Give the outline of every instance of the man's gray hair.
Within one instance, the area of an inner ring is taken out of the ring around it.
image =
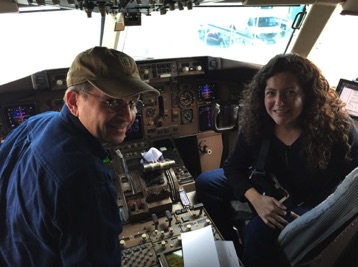
[[[64,99],[65,101],[65,97],[68,92],[71,91],[81,92],[81,91],[85,93],[91,91],[95,87],[88,82],[84,82],[84,83],[77,84],[69,87],[67,89],[65,92]],[[87,94],[83,94],[85,98],[86,96],[87,98]]]

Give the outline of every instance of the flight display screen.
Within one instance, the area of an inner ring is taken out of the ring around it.
[[[142,121],[142,117],[141,115],[137,115],[131,127],[127,130],[126,135],[125,141],[130,141],[140,139],[144,138],[143,137],[143,132]]]
[[[198,97],[199,101],[209,101],[216,100],[218,96],[216,85],[213,83],[210,84],[202,84],[198,85]]]
[[[4,113],[8,129],[14,129],[25,121],[30,117],[37,114],[36,109],[36,107],[34,103],[30,103],[26,104],[23,104],[7,106],[4,107]]]
[[[204,131],[211,130],[212,128],[212,123],[211,119],[212,115],[212,110],[210,105],[205,105],[207,106],[200,106],[199,109],[199,129],[200,131]]]
[[[336,91],[339,95],[341,100],[346,103],[345,107],[348,112],[353,118],[358,119],[358,83],[356,82],[351,81],[343,79],[340,79],[340,80],[336,89]]]
[[[168,264],[168,266],[180,267],[184,267],[184,261],[182,251],[181,249],[175,251],[169,252],[164,255],[166,260]]]

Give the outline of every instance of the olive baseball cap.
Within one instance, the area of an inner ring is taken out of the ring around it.
[[[133,58],[122,52],[104,47],[94,47],[78,54],[74,60],[67,74],[67,87],[79,84],[87,81],[108,96],[118,99],[130,97],[138,94],[142,94],[148,92],[152,92],[159,95],[159,91],[148,84],[141,80],[137,66]]]

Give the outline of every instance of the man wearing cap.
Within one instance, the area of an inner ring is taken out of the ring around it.
[[[118,236],[122,230],[117,203],[117,193],[112,183],[113,179],[112,174],[105,164],[108,156],[103,144],[118,144],[124,140],[126,131],[131,125],[141,104],[139,95],[148,92],[160,93],[141,80],[134,60],[122,52],[102,47],[95,47],[79,54],[74,60],[67,74],[67,88],[64,98],[65,104],[60,112],[50,111],[31,117],[8,135],[0,149],[0,266],[47,266],[121,266],[121,255]]]

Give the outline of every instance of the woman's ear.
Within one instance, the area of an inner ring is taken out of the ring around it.
[[[70,111],[74,116],[78,117],[78,103],[80,95],[80,93],[76,91],[70,90],[65,95],[65,102],[67,106]]]

